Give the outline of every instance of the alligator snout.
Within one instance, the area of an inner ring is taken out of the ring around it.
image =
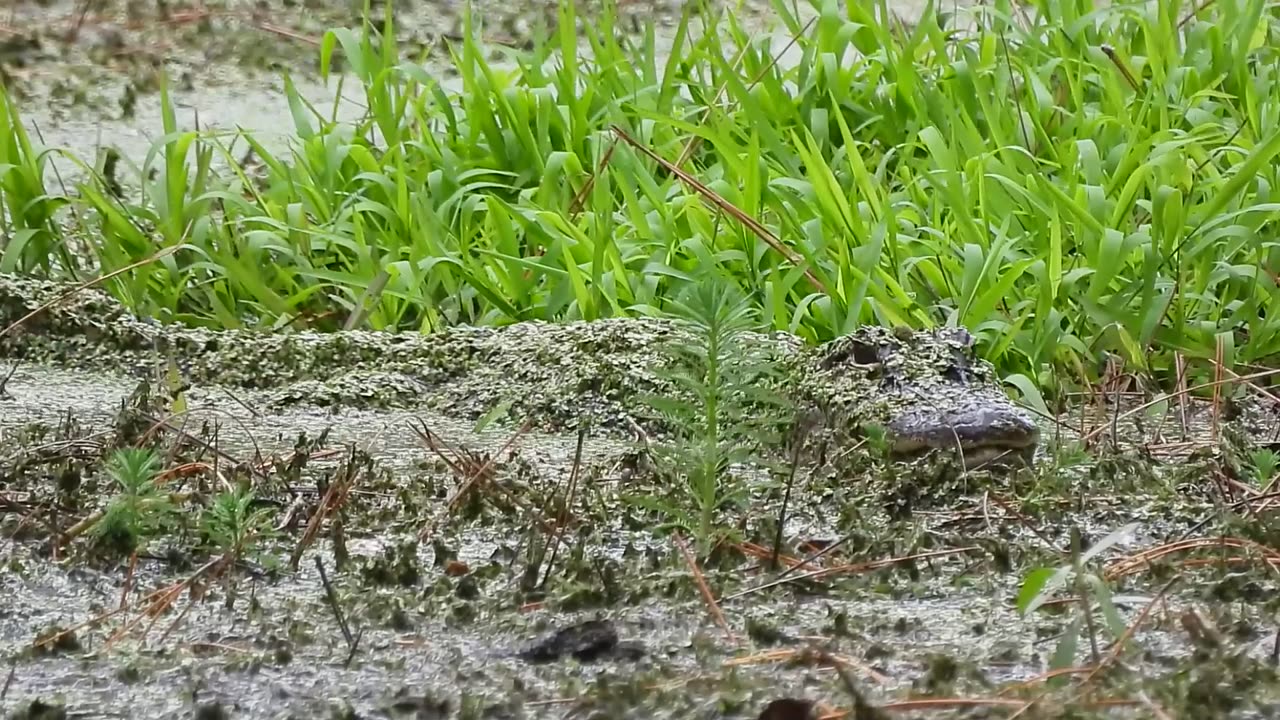
[[[1030,414],[1008,402],[975,401],[953,406],[938,406],[924,403],[901,411],[887,425],[893,452],[902,455],[913,455],[932,449],[959,449],[969,467],[987,464],[1021,460],[1030,466],[1039,440],[1039,429]]]

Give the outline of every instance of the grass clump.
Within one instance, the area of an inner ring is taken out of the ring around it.
[[[723,10],[689,6],[676,29],[670,57],[659,54],[652,26],[638,37],[623,38],[607,5],[596,22],[580,23],[570,2],[560,4],[558,29],[503,65],[491,63],[470,23],[450,50],[459,85],[456,93],[399,52],[391,19],[326,34],[320,56],[326,74],[338,51],[365,92],[368,114],[350,126],[311,106],[286,82],[296,135],[289,153],[273,153],[246,132],[230,135],[180,130],[164,88],[164,136],[118,198],[105,177],[94,177],[68,198],[46,194],[33,173],[48,155],[24,142],[13,116],[0,119],[6,237],[1,258],[9,269],[79,274],[48,215],[67,202],[102,272],[122,268],[167,247],[178,251],[115,279],[110,289],[141,314],[202,325],[425,330],[453,324],[601,318],[668,308],[698,282],[707,257],[771,328],[793,331],[814,342],[836,337],[863,323],[967,326],[981,349],[1025,396],[1096,378],[1108,357],[1119,357],[1129,369],[1173,382],[1178,355],[1192,359],[1192,382],[1209,379],[1213,357],[1235,367],[1265,362],[1280,351],[1275,231],[1280,130],[1264,111],[1278,101],[1277,11],[1259,0],[1228,0],[1196,8],[1180,0],[1100,7],[1091,0],[1040,0],[1017,8],[1007,1],[959,11],[949,27],[932,7],[910,28],[893,20],[885,4],[815,2],[812,26],[778,2],[776,13],[797,39],[798,63],[773,64],[783,40],[756,33]],[[760,226],[732,225],[718,232],[719,212],[637,148],[617,141],[616,126],[658,156],[674,161],[696,140],[682,169]],[[262,162],[261,174],[246,172],[232,147],[242,141]]]

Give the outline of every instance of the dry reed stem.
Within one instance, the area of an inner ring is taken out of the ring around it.
[[[611,130],[633,147],[678,177],[717,208],[739,221],[773,249],[777,253],[797,267],[802,268],[805,276],[816,289],[824,293],[828,291],[824,284],[813,273],[801,257],[788,248],[774,235],[757,220],[732,204],[688,173],[671,163],[637,141],[629,135],[619,126],[613,125]]]
[[[1197,538],[1162,544],[1112,562],[1104,571],[1104,577],[1109,580],[1135,573],[1155,560],[1177,553],[1205,548],[1230,548],[1257,551],[1270,567],[1280,567],[1280,553],[1255,542],[1238,538],[1220,537],[1218,538]],[[1193,566],[1226,562],[1249,562],[1248,558],[1231,557],[1214,560],[1192,560],[1184,561],[1184,565]]]
[[[721,628],[730,642],[737,644],[738,640],[730,628],[705,579],[695,559],[679,533],[673,534],[673,540],[683,557],[691,572],[712,617]]]
[[[62,293],[53,299],[41,305],[4,328],[0,330],[0,337],[4,337],[37,315],[71,297],[97,284],[139,267],[152,263],[177,251],[180,247],[175,245],[161,250],[149,257],[118,269],[106,274],[84,282]]]
[[[328,487],[317,511],[310,520],[302,536],[290,557],[290,568],[296,572],[302,555],[318,535],[321,524],[346,501],[358,477],[358,471],[355,466],[356,457],[353,451],[346,472],[332,482]]]
[[[725,597],[725,601],[737,599],[766,589],[801,580],[823,578],[831,575],[864,572],[907,561],[965,553],[982,549],[976,545],[962,548],[934,551],[856,564],[849,564],[816,570],[808,573],[787,576],[743,590]]]
[[[878,705],[879,710],[898,713],[984,707],[1016,707],[1020,701],[997,698],[920,698]],[[1101,709],[1117,707],[1132,707],[1144,704],[1140,701],[1123,699],[1098,700],[1083,705],[1088,709]],[[852,716],[847,709],[818,715],[818,720],[848,720]],[[1010,719],[1018,716],[1014,714]]]
[[[587,181],[584,185],[573,197],[568,210],[568,214],[571,218],[576,216],[585,204],[586,198],[592,190],[598,176],[602,173],[609,162],[616,148],[619,138],[615,137],[599,160],[594,172],[589,176]]]
[[[435,442],[435,436],[421,420],[421,428],[410,426],[413,430],[456,474],[467,478],[448,500],[444,514],[446,518],[454,509],[459,501],[472,486],[483,478],[495,465],[498,457],[507,452],[519,438],[532,429],[533,421],[529,418],[521,426],[507,441],[498,452],[493,454],[486,462],[472,472],[466,472],[456,460],[445,455]],[[437,520],[423,527],[419,534],[420,539],[424,539],[439,526],[441,519]]]
[[[759,559],[769,559],[773,557],[773,553],[771,549],[760,546],[754,543],[746,542],[735,544],[735,547],[745,555]],[[819,570],[819,566],[808,563],[802,559],[787,555],[779,554],[777,560],[791,568],[808,566]]]
[[[34,650],[54,643],[67,636],[85,628],[90,627],[109,618],[126,612],[129,608],[125,607],[99,614],[83,622],[34,642],[31,647]],[[189,582],[220,562],[222,558],[218,558],[207,563],[196,571],[189,579],[183,582]],[[139,604],[149,602],[170,590],[170,586],[165,586],[149,594],[140,600]]]
[[[805,648],[781,648],[732,658],[723,662],[722,666],[726,668],[769,663],[789,662],[797,659],[801,659],[812,654],[812,650]],[[889,678],[873,668],[850,657],[833,653],[823,653],[818,659],[819,663],[835,667],[836,663],[846,665],[857,669],[877,683],[882,684],[888,682]]]
[[[999,695],[1004,695],[1022,690],[1028,689],[1035,685],[1043,683],[1058,677],[1090,673],[1096,669],[1094,665],[1086,665],[1057,669],[1038,674],[1032,677],[1009,686],[1000,691]]]
[[[538,587],[544,587],[549,580],[554,569],[562,543],[563,537],[571,518],[571,507],[576,498],[578,481],[582,466],[582,457],[587,434],[587,429],[585,423],[579,430],[573,463],[568,481],[568,488],[562,497],[562,504],[554,525],[554,544],[546,570]]]
[[[1204,383],[1186,388],[1180,389],[1171,395],[1164,395],[1143,403],[1135,407],[1118,414],[1107,423],[1101,424],[1092,430],[1085,433],[1081,433],[1080,442],[1087,445],[1101,434],[1109,429],[1115,423],[1139,413],[1155,405],[1183,395],[1188,395],[1194,391],[1211,388],[1230,383],[1242,383],[1266,377],[1280,375],[1280,368],[1276,368],[1257,372],[1242,376],[1231,377]]]

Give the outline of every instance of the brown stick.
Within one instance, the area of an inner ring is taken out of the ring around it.
[[[825,293],[829,291],[805,264],[803,259],[788,248],[783,243],[758,221],[732,204],[688,173],[660,156],[631,137],[620,126],[614,125],[611,129],[626,142],[682,180],[716,207],[737,220],[759,237],[776,252],[797,267],[803,267],[803,272],[806,277],[817,290]]]
[[[38,307],[12,323],[8,326],[0,330],[0,337],[7,335],[33,317],[68,298],[92,286],[139,267],[152,263],[177,251],[181,247],[176,245],[161,250],[149,257],[80,284]]]
[[[1280,375],[1280,369],[1270,369],[1246,375],[1231,377],[1204,383],[1176,391],[1173,396],[1178,396],[1198,390],[1215,387],[1223,384],[1248,381],[1271,376]],[[1137,406],[1117,415],[1113,420],[1118,421],[1139,413],[1150,407],[1170,399],[1168,396],[1163,396]],[[1080,439],[1081,443],[1088,443],[1110,427],[1105,425],[1082,435]]]
[[[692,554],[678,532],[673,535],[673,540],[689,567],[691,572],[712,617],[725,633],[727,638],[734,643],[738,642],[728,624]]]

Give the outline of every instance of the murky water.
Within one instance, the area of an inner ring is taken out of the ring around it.
[[[223,63],[205,64],[200,44],[219,43],[222,39],[216,35],[189,46],[166,47],[167,70],[178,78],[171,81],[180,129],[245,130],[274,152],[286,152],[295,124],[285,97],[281,73]],[[84,91],[97,101],[62,109],[47,109],[38,101],[21,107],[27,126],[50,147],[64,148],[92,162],[98,147],[112,146],[140,164],[162,133],[161,102],[156,93],[139,94],[132,101],[132,117],[119,118],[120,89],[106,79]],[[364,99],[358,80],[338,73],[323,83],[317,73],[318,44],[324,29],[355,23],[345,2],[318,5],[306,31],[284,40],[261,28],[279,28],[272,22],[247,23],[241,32],[258,33],[264,42],[292,46],[275,61],[289,71],[301,97],[327,117],[353,122],[364,114]],[[60,86],[60,74],[78,74],[77,66],[90,64],[92,55],[83,46],[104,43],[104,35],[121,44],[158,43],[165,26],[159,19],[131,20],[120,13],[100,12],[81,22],[81,44],[72,44],[61,61],[38,60],[38,69],[22,75],[42,97]],[[398,35],[411,52],[414,41],[457,33],[461,23],[461,4],[425,3],[417,10],[397,8]],[[532,20],[517,21],[519,17],[544,13],[542,6],[531,2],[525,12],[509,4],[481,4],[477,14],[487,36],[500,39],[514,32],[530,32]],[[45,7],[32,3],[19,3],[7,25],[17,28],[39,21],[61,29],[77,25],[83,3],[60,0]],[[779,48],[789,38],[779,31],[767,3],[752,0],[743,7],[738,20],[778,38]],[[679,3],[654,7],[652,17],[659,19],[658,50],[669,51]],[[461,84],[439,53],[424,60],[424,67],[448,92],[460,92]],[[250,3],[213,3],[212,18],[238,17],[249,11]],[[74,175],[76,169],[70,163],[59,163],[60,172]],[[782,59],[792,64],[798,55],[794,49]],[[515,67],[496,58],[495,68]],[[914,3],[906,3],[904,12],[911,12]],[[582,52],[591,52],[584,40]],[[631,12],[645,13],[638,5]]]
[[[930,559],[911,571],[858,572],[845,582],[793,591],[760,591],[720,602],[736,637],[730,641],[713,620],[673,547],[645,527],[628,527],[605,501],[580,546],[611,562],[637,595],[579,610],[567,598],[596,580],[569,582],[543,606],[521,607],[509,572],[482,586],[491,596],[465,599],[463,583],[446,578],[429,542],[416,549],[425,580],[413,589],[372,587],[353,572],[333,575],[352,625],[365,629],[352,667],[343,667],[349,650],[330,608],[312,558],[333,566],[333,547],[322,537],[296,571],[274,576],[257,562],[244,569],[230,609],[218,585],[202,603],[181,599],[144,634],[149,617],[108,647],[110,634],[137,618],[137,608],[77,634],[82,646],[59,654],[30,657],[32,641],[50,626],[72,627],[119,608],[128,573],[124,567],[48,555],[37,539],[0,538],[0,650],[15,671],[0,696],[0,714],[38,698],[67,705],[76,717],[189,717],[202,702],[219,701],[233,718],[394,717],[756,717],[765,701],[780,696],[814,697],[846,708],[849,703],[829,669],[760,660],[735,666],[731,661],[771,647],[746,631],[752,622],[775,626],[785,649],[819,643],[855,661],[855,676],[872,698],[882,703],[931,689],[940,656],[982,675],[949,694],[994,695],[999,684],[1031,678],[1045,669],[1063,623],[1050,617],[1024,618],[1011,606],[1026,567],[997,571],[986,551]],[[427,413],[273,406],[268,397],[193,388],[186,428],[217,422],[218,448],[237,460],[289,452],[302,431],[313,437],[328,429],[333,454],[308,466],[308,480],[340,467],[348,443],[368,452],[392,478],[368,504],[396,503],[396,489],[416,489],[449,473],[425,469],[435,458],[409,426],[421,420],[448,443],[497,454],[512,436],[508,428],[475,433],[471,424]],[[171,26],[128,18],[123,2],[95,8],[70,51],[47,39],[43,57],[21,71],[44,93],[94,62],[93,46],[151,47],[175,68],[178,123],[185,128],[245,128],[273,149],[285,148],[294,128],[278,71],[204,60],[215,52],[183,34],[194,23],[178,18]],[[0,402],[0,457],[10,457],[15,430],[35,421],[54,425],[71,415],[92,433],[110,433],[120,405],[136,387],[135,377],[22,365],[13,375]],[[140,163],[161,133],[159,98],[152,91],[136,95],[129,118],[118,109],[123,85],[93,81],[87,105],[27,102],[20,107],[45,142],[89,159],[100,144],[113,146]],[[254,17],[252,3],[225,2],[206,8],[245,16],[240,42],[274,43],[270,62],[291,72],[301,95],[323,111],[351,121],[364,111],[351,81],[335,106],[336,82],[319,82],[310,41],[350,9],[346,2],[304,4],[299,41],[285,38],[282,16]],[[1111,495],[1101,491],[1062,500],[1071,510],[1047,514],[1063,525],[1037,528],[1061,544],[1067,523],[1081,526],[1095,539],[1128,519],[1142,524],[1121,550],[1145,548],[1207,513],[1209,503],[1174,507],[1167,498]],[[1046,550],[1020,519],[980,492],[959,508],[917,513],[912,531],[924,547],[960,548],[980,541],[1017,555]],[[623,637],[644,643],[643,659],[532,667],[511,654],[549,627],[598,614],[613,619]],[[854,488],[810,488],[802,482],[794,501],[787,537],[837,538],[859,531],[874,539],[878,528],[857,526],[864,497]],[[1125,659],[1157,676],[1191,656],[1179,611],[1204,606],[1208,590],[1172,595],[1134,639],[1141,649]],[[471,569],[515,565],[508,555],[528,528],[508,519],[443,528],[438,537]],[[1220,604],[1223,616],[1239,623],[1232,645],[1252,658],[1265,661],[1272,641],[1274,584],[1264,570],[1245,577],[1262,597]],[[357,566],[414,534],[444,505],[440,498],[381,527],[352,527],[347,542]],[[544,483],[564,482],[573,465],[577,438],[530,433],[513,446]],[[46,6],[23,2],[0,12],[0,39],[32,25],[64,30],[78,23],[84,3],[62,0]],[[399,15],[404,37],[421,39],[453,28],[456,5],[431,3]],[[132,572],[132,597],[188,576],[193,569],[169,562],[158,548]],[[605,468],[627,445],[591,437],[583,454]],[[752,1],[740,15],[769,33],[767,4]],[[454,709],[432,715],[431,703],[409,704],[408,696],[447,699]],[[757,568],[731,579],[749,587],[773,576]],[[626,487],[609,477],[607,486],[583,490],[610,499]],[[1149,598],[1159,584],[1136,581],[1123,592]],[[1116,436],[1131,439],[1151,429],[1126,422]],[[1133,621],[1144,602],[1122,604],[1125,622]],[[1264,684],[1254,690],[1275,705],[1276,686]],[[440,65],[430,65],[448,88],[457,87]],[[894,4],[909,18],[922,4]],[[57,164],[63,179],[73,177],[70,164]],[[1205,584],[1217,593],[1230,577]]]
[[[941,674],[968,688],[983,688],[1033,678],[1046,667],[1059,626],[1054,620],[1022,618],[1011,606],[1021,577],[978,567],[968,572],[965,555],[938,558],[917,581],[895,572],[856,574],[835,593],[750,592],[720,601],[736,637],[729,640],[691,593],[575,613],[485,601],[483,614],[457,620],[439,608],[461,604],[453,595],[368,587],[350,573],[334,575],[353,625],[364,629],[356,662],[344,668],[348,647],[328,606],[313,559],[318,556],[332,569],[332,550],[322,540],[295,572],[274,577],[251,571],[238,584],[236,605],[228,609],[216,584],[202,603],[183,599],[154,622],[133,610],[78,634],[82,646],[70,652],[15,661],[8,705],[39,697],[108,718],[125,704],[148,717],[188,717],[199,704],[218,701],[234,717],[341,717],[347,707],[369,717],[430,717],[409,709],[409,695],[443,699],[457,706],[487,707],[499,717],[570,717],[586,696],[630,681],[680,698],[682,717],[708,716],[731,695],[758,706],[780,693],[831,698],[837,684],[831,671],[757,655],[769,647],[748,638],[747,626],[760,623],[776,628],[783,648],[819,643],[846,657],[870,698],[886,701],[929,689]],[[353,441],[394,472],[394,486],[416,483],[429,454],[406,427],[410,413],[304,410],[253,413],[249,408],[266,401],[249,393],[234,400],[199,386],[190,392],[192,427],[206,419],[222,421],[222,448],[231,454],[287,452],[296,433],[332,429],[332,446]],[[118,608],[127,575],[122,568],[74,560],[51,562],[28,541],[0,543],[0,650],[15,658],[49,627],[71,627]],[[0,437],[29,422],[56,423],[69,412],[92,431],[109,431],[117,409],[136,384],[131,377],[23,366],[11,377],[0,423]],[[643,643],[645,657],[560,666],[532,666],[513,655],[549,627],[602,614],[612,619],[624,638]],[[653,565],[652,553],[621,552],[626,545],[655,550],[652,535],[644,529],[612,528],[593,550],[611,556],[633,582],[689,588],[692,579],[680,566]],[[1173,663],[1186,652],[1176,613],[1198,605],[1192,597],[1174,596],[1161,607],[1161,621],[1141,633],[1144,662]],[[510,545],[512,528],[499,525],[442,531],[441,537],[457,551],[456,559],[479,569]],[[518,443],[519,453],[552,479],[571,468],[575,438],[531,434]],[[354,528],[347,547],[358,564],[417,532],[425,518],[405,518],[393,528]],[[851,529],[816,495],[800,492],[793,507],[804,528],[796,536],[836,537]],[[1120,549],[1138,549],[1158,540],[1164,518],[1118,503],[1109,511],[1096,504],[1081,520],[1111,516],[1145,523]],[[510,438],[505,430],[474,434],[469,424],[418,414],[449,443],[496,450]],[[140,561],[131,578],[135,596],[189,574],[160,558]],[[921,513],[922,530],[942,533],[962,512]],[[1244,638],[1250,656],[1263,660],[1270,651],[1269,637],[1256,630]],[[1137,598],[1120,601],[1124,617],[1131,622],[1152,591],[1136,589]],[[1263,608],[1241,605],[1238,619],[1261,629],[1267,620]],[[624,446],[596,440],[587,445],[587,456],[606,456]],[[988,506],[1001,519],[975,535],[1004,536],[1009,517]],[[422,568],[433,568],[434,551],[426,544],[417,550]],[[632,717],[654,717],[655,710],[637,699]],[[402,608],[403,618],[390,628],[384,618],[389,607]],[[111,635],[132,620],[133,630],[111,643]],[[744,585],[764,583],[770,574],[757,571]],[[315,466],[335,468],[340,456]]]

